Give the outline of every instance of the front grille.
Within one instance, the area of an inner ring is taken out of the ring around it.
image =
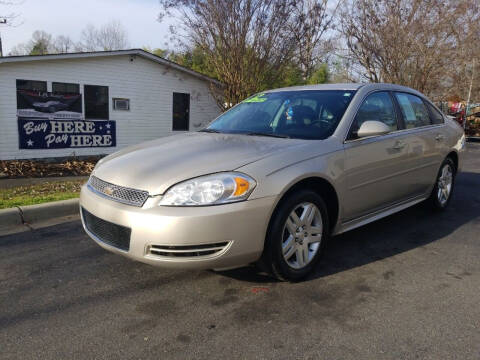
[[[133,189],[116,185],[106,182],[94,176],[91,176],[88,182],[88,186],[95,192],[114,201],[120,202],[129,205],[140,207],[142,207],[145,202],[149,196],[149,192],[135,189]]]
[[[81,208],[82,216],[87,230],[100,240],[109,245],[125,251],[129,251],[131,231],[130,228],[115,224],[99,218],[90,213],[83,208]]]
[[[147,248],[147,254],[156,256],[169,257],[199,257],[216,255],[224,251],[230,243],[228,242],[220,242],[222,243],[217,243],[198,245],[177,246],[161,245],[152,245]]]

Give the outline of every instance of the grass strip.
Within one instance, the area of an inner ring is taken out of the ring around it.
[[[55,201],[71,199],[79,197],[81,187],[85,182],[85,180],[75,180],[73,181],[57,181],[47,182],[39,184],[0,189],[0,209],[10,208],[12,207],[38,204]]]

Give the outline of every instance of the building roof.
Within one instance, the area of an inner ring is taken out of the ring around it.
[[[191,75],[200,79],[208,81],[217,85],[222,86],[222,83],[217,80],[166,59],[148,52],[141,49],[129,49],[127,50],[104,51],[90,52],[67,53],[59,54],[37,55],[11,56],[0,57],[0,64],[5,63],[11,63],[33,61],[60,60],[67,59],[78,59],[96,57],[103,57],[125,55],[138,56]]]

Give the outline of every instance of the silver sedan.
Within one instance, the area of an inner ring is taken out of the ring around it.
[[[256,94],[221,115],[202,131],[174,135],[127,148],[104,158],[97,165],[81,193],[81,214],[85,230],[99,245],[111,251],[151,265],[180,268],[227,269],[257,263],[279,279],[295,281],[304,277],[314,268],[329,238],[384,217],[426,200],[434,210],[443,210],[448,206],[454,186],[455,176],[460,169],[465,145],[464,133],[459,125],[445,116],[422,94],[409,88],[388,84],[336,84],[286,88]]]

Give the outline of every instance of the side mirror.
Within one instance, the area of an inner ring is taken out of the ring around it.
[[[390,127],[383,123],[384,122],[376,121],[365,121],[360,127],[360,128],[357,133],[357,136],[361,138],[366,137],[382,135],[389,133],[391,131]]]

